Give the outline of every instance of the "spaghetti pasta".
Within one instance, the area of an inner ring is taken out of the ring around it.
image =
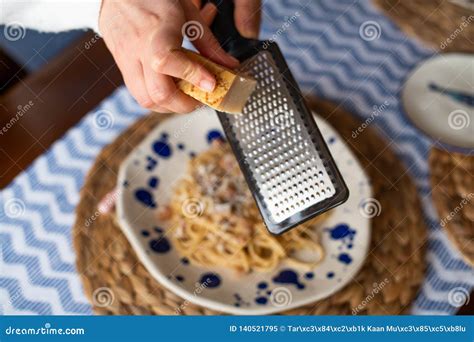
[[[210,149],[191,160],[187,175],[177,183],[168,208],[163,209],[159,214],[161,219],[170,219],[171,237],[178,251],[193,263],[202,266],[220,266],[247,273],[252,271],[267,272],[273,270],[283,261],[309,270],[323,260],[324,252],[313,226],[323,220],[327,214],[320,215],[310,223],[298,227],[280,236],[270,235],[263,222],[242,174],[228,144],[215,140]],[[295,255],[301,251],[309,251],[313,257],[309,260],[304,260]]]

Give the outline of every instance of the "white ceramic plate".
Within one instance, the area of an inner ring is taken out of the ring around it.
[[[409,77],[404,86],[402,93],[402,101],[407,114],[414,124],[433,138],[454,146],[468,148],[474,148],[474,91],[473,87],[474,73],[474,55],[466,54],[450,53],[436,56],[422,63]]]
[[[335,131],[322,119],[316,116],[316,120],[351,192],[348,202],[336,208],[321,228],[322,242],[326,252],[325,260],[311,272],[303,272],[283,264],[273,272],[238,275],[232,271],[216,267],[206,268],[193,265],[179,255],[167,234],[166,223],[157,221],[155,209],[168,202],[175,182],[184,174],[189,160],[194,155],[207,149],[211,140],[222,136],[221,126],[215,112],[210,109],[201,109],[188,115],[176,116],[167,120],[154,129],[121,165],[118,180],[117,216],[122,229],[142,262],[155,279],[168,289],[187,300],[199,305],[224,312],[236,314],[269,314],[310,303],[329,296],[348,283],[363,264],[370,240],[370,213],[364,213],[367,205],[373,206],[368,178],[353,155]],[[176,308],[176,313],[180,313],[183,308]]]

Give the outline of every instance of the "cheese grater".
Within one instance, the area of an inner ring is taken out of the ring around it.
[[[276,43],[271,41],[262,41],[246,39],[240,36],[233,23],[233,0],[214,1],[219,11],[211,28],[225,50],[241,61],[240,71],[256,79],[257,86],[244,107],[242,114],[217,113],[227,138],[256,202],[265,224],[271,233],[280,234],[346,201],[348,197],[349,192],[314,120],[306,105],[300,90],[291,73]]]

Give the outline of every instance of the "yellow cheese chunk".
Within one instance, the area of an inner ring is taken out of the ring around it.
[[[200,102],[220,111],[230,113],[241,113],[248,99],[256,86],[256,81],[248,76],[238,74],[237,72],[221,66],[194,52],[188,50],[184,50],[188,57],[205,66],[216,78],[216,86],[212,92],[207,92],[192,84],[186,81],[181,79],[177,81],[178,88],[186,94],[192,97]]]

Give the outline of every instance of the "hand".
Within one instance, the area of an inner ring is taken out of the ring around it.
[[[238,67],[238,61],[223,50],[208,27],[216,12],[215,5],[207,4],[199,11],[199,1],[181,0],[160,0],[156,1],[142,0],[103,0],[99,21],[99,26],[105,42],[122,73],[126,86],[141,106],[160,112],[190,112],[200,105],[197,101],[181,92],[176,86],[172,77],[184,79],[202,89],[209,92],[214,89],[216,81],[213,75],[200,64],[187,58],[180,48],[183,40],[183,28],[186,23],[197,22],[196,26],[200,31],[199,38],[192,42],[200,53],[219,64],[232,68]],[[247,36],[255,33],[258,27],[254,23],[254,19],[248,20],[249,11],[253,8],[249,1],[236,1],[236,16],[240,31]],[[260,18],[254,15],[250,18]]]
[[[235,9],[234,12],[234,19],[236,27],[241,35],[247,38],[257,39],[259,34],[260,25],[261,19],[261,0],[234,0]]]

